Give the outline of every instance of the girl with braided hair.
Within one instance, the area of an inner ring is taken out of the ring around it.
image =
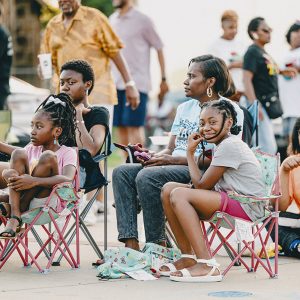
[[[65,182],[73,182],[77,173],[77,151],[71,147],[76,145],[76,137],[75,132],[76,122],[76,111],[68,95],[64,94],[50,95],[37,109],[31,123],[31,142],[23,149],[0,143],[0,150],[10,154],[11,158],[8,169],[3,170],[2,176],[9,189],[9,201],[10,205],[3,203],[6,213],[10,218],[4,230],[0,235],[0,238],[9,239],[15,237],[17,231],[22,226],[21,217],[21,213],[27,210],[44,204],[51,192],[54,185]],[[57,199],[52,199],[50,205],[56,208],[58,204]]]
[[[162,198],[165,213],[180,249],[183,254],[181,259],[172,264],[162,266],[160,270],[163,275],[170,276],[171,280],[177,281],[196,282],[221,281],[222,277],[216,261],[211,257],[204,239],[199,219],[208,220],[217,211],[222,211],[239,218],[254,221],[263,216],[264,212],[263,204],[241,204],[227,195],[227,191],[234,191],[240,194],[259,197],[265,195],[264,185],[260,165],[251,149],[236,135],[240,132],[240,128],[237,124],[237,115],[233,106],[228,100],[216,100],[203,104],[200,116],[200,132],[191,134],[188,140],[187,157],[189,170],[193,186],[172,182],[165,184],[162,191]],[[210,166],[204,173],[199,169],[194,157],[197,146],[205,141],[216,145]]]

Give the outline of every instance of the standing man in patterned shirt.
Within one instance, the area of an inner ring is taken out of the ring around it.
[[[125,88],[128,104],[135,110],[139,104],[139,95],[132,79],[125,61],[120,52],[123,45],[120,40],[111,27],[105,15],[96,9],[80,5],[80,0],[58,0],[58,2],[61,13],[50,20],[46,27],[41,47],[41,53],[52,53],[52,62],[55,74],[53,80],[55,87],[58,88],[58,84],[59,72],[62,65],[69,60],[78,59],[86,60],[91,64],[95,74],[95,86],[93,91],[89,98],[91,104],[107,107],[109,111],[112,119],[113,107],[118,102],[115,86],[112,78],[111,71],[110,60],[113,60],[119,71],[125,84]]]
[[[133,5],[132,0],[112,0],[113,5],[117,10],[110,18],[110,22],[112,26],[125,45],[125,47],[122,52],[129,66],[131,73],[140,95],[140,106],[134,112],[130,107],[126,106],[127,98],[125,87],[118,72],[113,67],[113,73],[117,88],[118,98],[119,100],[114,112],[114,126],[118,126],[118,132],[120,143],[124,144],[133,143],[144,143],[145,139],[144,132],[144,128],[146,113],[146,108],[148,97],[148,93],[151,88],[150,67],[150,51],[153,47],[157,52],[158,60],[161,72],[161,78],[159,100],[162,101],[165,94],[168,90],[168,86],[166,80],[165,67],[165,63],[163,51],[163,44],[150,18],[138,10]]]

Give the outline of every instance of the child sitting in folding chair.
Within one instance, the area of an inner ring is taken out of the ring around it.
[[[300,118],[298,118],[294,126],[292,133],[292,139],[288,149],[289,157],[284,160],[281,166],[280,173],[280,178],[282,190],[282,196],[279,202],[279,210],[281,210],[279,217],[279,243],[285,255],[300,258]],[[272,238],[274,239],[274,233],[272,230]]]
[[[217,211],[222,211],[234,216],[247,220],[256,220],[264,215],[264,204],[241,204],[227,195],[227,191],[235,191],[244,195],[265,196],[265,188],[259,163],[248,145],[236,136],[240,130],[237,121],[235,109],[230,102],[222,100],[208,102],[204,104],[200,115],[200,134],[195,133],[190,136],[188,142],[187,155],[189,170],[193,185],[186,185],[178,183],[168,183],[163,187],[162,194],[163,205],[167,219],[182,253],[182,258],[176,261],[173,265],[169,264],[161,267],[160,271],[162,275],[169,276],[173,281],[202,282],[221,281],[222,277],[216,260],[210,256],[210,252],[206,244],[199,220],[207,220]],[[197,146],[204,141],[216,144],[215,152],[210,165],[203,175],[194,159],[194,153]]]
[[[9,204],[2,204],[2,213],[5,212],[9,220],[5,228],[0,234],[0,238],[5,239],[15,238],[17,233],[22,225],[21,213],[44,204],[50,194],[53,187],[59,183],[68,182],[73,182],[77,171],[78,158],[77,153],[72,147],[76,145],[75,129],[76,113],[75,109],[68,95],[64,94],[50,95],[37,109],[31,123],[32,128],[31,135],[31,143],[27,145],[24,149],[16,148],[7,145],[1,145],[1,150],[7,150],[6,154],[11,154],[10,164],[10,168],[3,170],[2,175],[9,188]],[[50,205],[56,209],[59,203],[55,198]]]

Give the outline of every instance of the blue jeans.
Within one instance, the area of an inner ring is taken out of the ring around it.
[[[141,164],[126,164],[118,167],[113,170],[112,179],[115,204],[116,208],[118,234],[118,239],[123,242],[127,239],[132,238],[138,239],[137,220],[137,216],[139,209],[139,202],[142,208],[146,240],[146,242],[150,242],[157,243],[165,240],[165,218],[162,204],[160,196],[161,190],[164,184],[171,181],[183,183],[187,183],[191,180],[187,166],[179,165],[171,165],[142,168]]]
[[[259,105],[261,108],[263,112],[263,121],[259,120],[258,131],[258,147],[264,152],[271,154],[275,154],[277,150],[277,146],[272,123],[265,110],[259,102]],[[240,101],[240,104],[247,108],[250,104],[246,98],[247,97],[242,97]],[[256,140],[256,133],[254,133],[253,136],[253,140],[252,144],[255,146],[257,145]]]

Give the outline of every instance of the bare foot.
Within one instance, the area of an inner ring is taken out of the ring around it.
[[[190,267],[196,264],[196,262],[193,258],[189,258],[183,257],[173,263],[173,264],[177,270],[181,270],[181,269]],[[164,264],[159,270],[163,272],[167,272],[171,270],[166,266]]]
[[[197,263],[192,266],[187,268],[192,277],[199,276],[206,276],[211,271],[213,267],[208,265],[204,263]],[[172,272],[171,275],[174,276],[182,277],[182,273],[179,271],[175,271],[177,272]],[[220,271],[216,268],[215,272],[212,274],[210,275],[215,276],[220,275]]]

